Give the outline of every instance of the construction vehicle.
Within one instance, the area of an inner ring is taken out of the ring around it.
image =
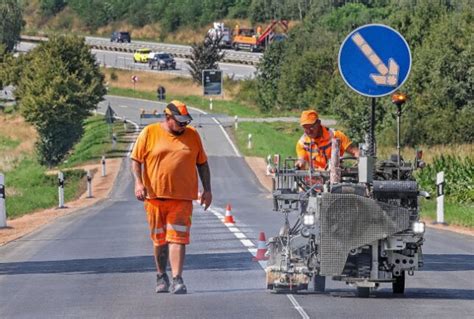
[[[400,154],[376,163],[375,138],[370,138],[360,146],[360,158],[339,158],[339,140],[333,139],[330,171],[319,171],[310,166],[308,170],[299,170],[295,168],[296,159],[276,160],[272,164],[274,173],[273,188],[274,210],[284,215],[284,222],[278,235],[268,239],[267,288],[275,292],[295,292],[308,289],[311,281],[316,292],[325,292],[326,277],[357,287],[358,297],[366,297],[382,283],[391,283],[394,294],[403,294],[405,290],[405,274],[411,275],[423,265],[422,249],[425,226],[419,219],[418,196],[429,198],[429,194],[419,188],[413,176],[414,170],[425,166],[421,159],[422,153],[418,152],[413,164],[404,161]],[[355,161],[356,165],[347,165],[350,160]]]
[[[224,26],[224,23],[220,22],[214,22],[213,24],[213,28],[209,29],[208,32],[209,37],[215,42],[218,38],[219,40],[219,47],[222,48],[231,48],[232,44],[230,28]]]
[[[262,51],[273,41],[277,39],[282,40],[280,39],[285,38],[288,31],[288,20],[275,20],[270,23],[262,32],[261,27],[257,27],[257,29],[251,28],[242,28],[238,25],[234,28],[232,38],[232,48],[236,50],[244,49],[249,50],[252,52],[258,52]],[[275,31],[279,26],[281,30],[281,33],[276,33]]]

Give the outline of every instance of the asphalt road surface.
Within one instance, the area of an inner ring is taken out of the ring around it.
[[[271,293],[265,290],[265,274],[260,264],[251,260],[259,232],[264,231],[267,237],[276,234],[283,218],[273,211],[269,193],[260,186],[254,174],[232,146],[221,127],[210,117],[201,116],[201,124],[198,128],[208,153],[211,170],[214,200],[211,211],[205,212],[196,204],[194,210],[191,243],[188,247],[184,278],[189,290],[187,295],[154,294],[155,272],[150,242],[142,204],[134,198],[128,160],[125,160],[111,198],[92,208],[66,216],[27,236],[0,248],[0,318],[284,318],[472,318],[474,309],[474,238],[428,228],[424,247],[425,268],[407,279],[406,296],[398,297],[392,295],[390,286],[383,286],[367,299],[356,298],[355,289],[329,280],[325,294],[306,293],[290,295]],[[117,114],[139,123],[138,115],[141,108],[162,111],[165,104],[114,97],[106,97]],[[227,203],[231,203],[236,225],[229,229],[220,221]],[[106,103],[101,103],[100,111],[105,111]]]

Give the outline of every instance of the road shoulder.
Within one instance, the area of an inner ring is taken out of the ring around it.
[[[101,175],[101,164],[92,164],[76,167],[93,172],[92,185],[92,198],[87,198],[87,192],[83,193],[78,199],[65,204],[66,208],[60,209],[56,208],[52,208],[31,213],[12,220],[7,220],[7,228],[0,228],[0,247],[10,242],[18,239],[42,227],[58,218],[75,212],[81,209],[89,207],[109,197],[111,191],[121,166],[122,158],[116,158],[107,160],[107,174],[103,178]]]

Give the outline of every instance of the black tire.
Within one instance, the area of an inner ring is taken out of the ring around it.
[[[368,298],[370,294],[370,288],[368,287],[357,287],[357,296],[361,298]]]
[[[325,276],[317,275],[315,275],[314,280],[314,291],[317,292],[323,293],[325,292],[326,278]]]
[[[394,294],[404,294],[405,288],[405,273],[403,270],[400,275],[401,276],[394,277],[395,281],[392,284],[392,289]]]

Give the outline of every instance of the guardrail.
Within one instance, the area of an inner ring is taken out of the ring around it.
[[[86,42],[91,48],[100,50],[132,53],[141,48],[147,48],[153,51],[158,52],[162,51],[170,53],[176,57],[189,59],[191,56],[191,46],[165,44],[161,43],[145,42],[140,41],[129,43],[124,43],[110,42],[110,40],[103,38],[86,37]],[[231,50],[224,50],[225,54],[222,62],[236,63],[241,64],[255,65],[260,61],[262,54],[246,52],[239,52]],[[48,37],[25,36],[21,36],[21,41],[28,42],[38,42],[47,41]]]

